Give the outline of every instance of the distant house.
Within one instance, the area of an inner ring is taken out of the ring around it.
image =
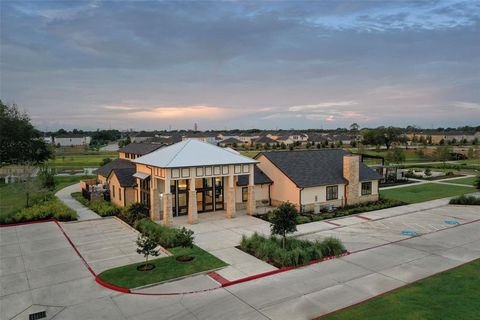
[[[182,141],[190,139],[194,139],[200,141],[209,143],[215,145],[219,142],[218,138],[216,133],[193,132],[192,132],[182,135]]]
[[[121,159],[123,159],[132,160],[149,153],[154,151],[160,148],[165,145],[160,144],[142,143],[131,143],[118,150],[120,160]]]
[[[247,144],[251,144],[253,140],[254,141],[259,138],[259,135],[257,134],[243,133],[239,135],[236,138],[240,140],[244,143]]]
[[[91,141],[91,137],[89,136],[84,135],[80,134],[63,134],[55,137],[54,140],[55,145],[62,147],[67,147],[84,146],[89,145]]]
[[[244,142],[240,140],[233,137],[229,137],[231,138],[228,138],[219,142],[219,146],[226,147],[232,147],[243,146],[244,144]]]
[[[155,133],[153,132],[142,132],[135,134],[130,137],[131,141],[136,143],[140,143],[152,138],[156,137]]]
[[[359,156],[350,154],[342,149],[323,149],[319,150],[308,150],[284,152],[262,152],[254,158],[259,162],[256,166],[273,181],[270,190],[271,203],[275,206],[287,201],[293,204],[300,210],[318,212],[322,207],[331,206],[340,207],[345,205],[378,200],[379,196],[378,183],[382,176],[361,162]]]
[[[279,142],[267,136],[263,136],[256,139],[253,141],[254,145],[264,146],[268,145],[269,146],[276,144],[280,144]]]
[[[318,134],[309,134],[308,138],[308,142],[315,144],[322,144],[331,142],[331,139],[329,135],[325,134],[320,134],[316,133]]]
[[[406,135],[410,141],[418,141],[422,140],[427,141],[431,141],[432,144],[441,144],[442,142],[446,143],[451,142],[460,142],[465,140],[470,143],[474,141],[475,139],[480,140],[480,132],[471,132],[449,131],[444,132],[413,132]]]
[[[289,133],[278,136],[277,137],[276,141],[279,143],[283,143],[287,145],[291,145],[295,144],[306,145],[308,141],[308,135],[307,135],[303,133]]]

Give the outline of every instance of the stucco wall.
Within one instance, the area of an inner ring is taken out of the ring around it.
[[[327,202],[326,197],[326,187],[328,186],[318,186],[320,187],[316,187],[306,188],[302,190],[301,201],[303,206],[304,205],[314,203],[322,203]],[[345,185],[342,184],[338,185],[338,200],[342,200],[344,197],[344,186]],[[317,196],[317,201],[315,201],[315,196]]]
[[[124,193],[123,188],[121,188],[118,180],[115,174],[113,173],[112,173],[109,178],[108,182],[110,190],[110,202],[118,206],[123,207],[124,205]],[[113,189],[115,189],[115,192],[113,192]]]
[[[257,206],[262,206],[262,200],[269,200],[269,185],[255,185],[255,199],[257,203]],[[242,203],[242,186],[236,186],[236,202],[237,204]],[[249,186],[245,186],[246,188]]]
[[[273,206],[274,205],[278,205],[282,203],[288,201],[295,205],[299,206],[299,188],[285,175],[263,155],[261,155],[256,159],[259,161],[258,166],[273,182],[270,193]]]

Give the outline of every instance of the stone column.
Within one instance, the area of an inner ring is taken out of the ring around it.
[[[188,220],[189,224],[194,224],[198,222],[197,200],[196,193],[195,182],[195,178],[191,178],[189,182],[190,187],[188,201],[189,201],[188,208]]]
[[[233,174],[229,176],[228,177],[228,185],[226,189],[225,187],[226,195],[226,217],[229,218],[234,218],[236,215],[236,204],[235,195],[234,180],[234,176]]]
[[[345,196],[347,205],[358,203],[360,196],[359,168],[360,156],[356,155],[349,155],[351,154],[343,156],[343,173],[344,177],[348,182],[348,183],[345,189],[346,193]]]
[[[151,179],[150,198],[150,216],[151,220],[156,221],[160,221],[160,196],[158,188],[158,182],[156,178],[152,177]]]
[[[165,184],[163,196],[163,224],[167,226],[172,226],[173,224],[173,210],[172,199],[172,195],[170,191],[170,181],[169,179],[165,179]]]
[[[252,216],[255,212],[256,205],[254,183],[254,171],[251,165],[250,169],[249,180],[248,190],[247,209],[247,214]]]

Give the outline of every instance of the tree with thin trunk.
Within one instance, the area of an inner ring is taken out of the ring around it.
[[[297,223],[296,219],[298,212],[294,205],[288,202],[282,204],[277,208],[273,211],[273,215],[270,221],[271,225],[270,226],[272,235],[278,235],[282,236],[282,243],[284,249],[285,247],[287,234],[297,231],[296,227]]]
[[[159,250],[155,249],[158,247],[158,243],[156,240],[149,236],[145,234],[140,234],[137,239],[136,243],[138,247],[136,251],[137,251],[138,254],[143,254],[145,258],[144,271],[147,271],[148,265],[148,260],[149,256],[158,256],[159,254]]]

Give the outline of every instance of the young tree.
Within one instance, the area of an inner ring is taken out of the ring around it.
[[[55,187],[55,182],[54,175],[50,169],[46,167],[42,167],[39,172],[38,177],[40,180],[41,186],[49,190],[53,190]]]
[[[469,159],[473,159],[474,157],[474,151],[473,147],[469,147],[467,154],[467,158]]]
[[[475,188],[480,190],[480,176],[477,176],[475,182],[474,180],[474,184]]]
[[[136,243],[138,247],[136,251],[139,255],[140,254],[144,255],[145,259],[145,263],[143,267],[143,271],[147,271],[148,269],[148,260],[149,256],[158,256],[160,252],[156,249],[158,246],[158,242],[154,239],[145,234],[140,234],[137,239]]]
[[[405,152],[401,149],[400,148],[396,148],[393,150],[392,157],[392,161],[399,164],[405,162],[406,156],[405,157]]]
[[[444,162],[443,163],[445,167],[445,162],[449,160],[451,155],[451,147],[445,146],[438,146],[433,153],[433,157],[438,161]]]
[[[288,202],[282,204],[277,208],[273,212],[273,216],[270,222],[271,235],[279,235],[283,237],[282,242],[283,248],[285,248],[286,240],[286,234],[294,232],[297,230],[296,225],[297,224],[296,219],[298,212],[294,205]]]

